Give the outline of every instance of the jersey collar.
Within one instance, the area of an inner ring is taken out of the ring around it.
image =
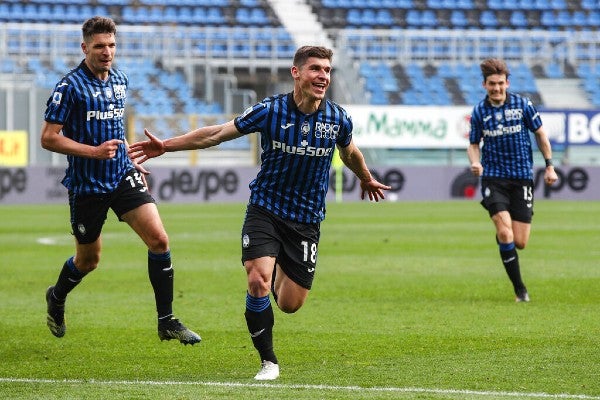
[[[294,111],[301,112],[298,108],[297,105],[294,100],[293,96],[293,92],[291,92],[287,94],[288,101]],[[326,98],[323,98],[318,107],[317,111],[325,111],[326,109]]]

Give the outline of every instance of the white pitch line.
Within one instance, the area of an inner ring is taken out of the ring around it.
[[[532,393],[522,392],[488,391],[449,389],[422,388],[412,387],[370,387],[348,386],[322,385],[294,384],[254,383],[197,381],[154,381],[120,380],[70,379],[61,380],[57,379],[0,377],[0,383],[17,383],[82,384],[107,385],[137,385],[174,386],[178,385],[224,387],[294,389],[307,389],[335,391],[376,392],[421,393],[448,395],[476,395],[484,397],[532,398],[547,399],[569,399],[600,400],[600,396],[577,394],[568,394]]]

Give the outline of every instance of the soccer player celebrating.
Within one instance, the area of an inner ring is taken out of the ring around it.
[[[391,189],[372,178],[362,154],[352,141],[352,122],[345,110],[325,97],[331,78],[332,50],[323,47],[303,46],[296,51],[291,69],[294,85],[293,92],[269,97],[249,108],[241,115],[221,125],[208,126],[162,141],[146,130],[149,140],[132,144],[129,151],[131,156],[140,163],[167,152],[206,148],[255,132],[260,132],[262,150],[260,172],[250,184],[251,194],[241,235],[242,261],[247,273],[247,289],[245,318],[252,341],[261,358],[261,368],[254,378],[258,380],[271,380],[279,377],[279,365],[273,346],[274,315],[269,296],[271,291],[279,309],[287,313],[295,313],[306,300],[314,278],[320,232],[320,222],[325,218],[325,202],[333,153],[337,145],[342,160],[359,179],[363,198],[368,194],[369,199],[377,201],[384,198],[383,190]]]
[[[480,66],[483,77],[483,86],[487,92],[486,98],[474,107],[471,118],[470,144],[467,151],[472,173],[481,177],[482,206],[488,211],[496,230],[496,240],[499,246],[500,256],[508,276],[512,282],[517,302],[529,302],[529,295],[521,276],[520,267],[517,249],[524,249],[529,239],[533,212],[533,162],[531,142],[529,132],[533,132],[546,164],[544,179],[546,184],[551,185],[558,179],[552,163],[552,149],[538,112],[529,99],[507,91],[509,84],[509,70],[504,61],[497,59],[487,59],[482,62]]]
[[[124,73],[112,68],[116,47],[116,25],[110,18],[94,17],[84,22],[82,28],[83,40],[81,47],[86,58],[58,82],[48,102],[41,134],[42,148],[67,155],[68,166],[62,183],[68,190],[72,231],[76,241],[76,253],[64,263],[55,285],[49,287],[46,292],[47,310],[47,324],[52,334],[58,337],[64,336],[66,329],[64,314],[67,294],[77,286],[86,275],[98,267],[101,251],[101,230],[110,208],[139,235],[148,248],[148,274],[154,291],[158,318],[158,335],[161,340],[176,339],[185,344],[194,344],[202,339],[173,317],[173,272],[168,238],[153,198],[149,194],[142,174],[148,172],[132,162],[127,153],[123,117],[129,79]]]

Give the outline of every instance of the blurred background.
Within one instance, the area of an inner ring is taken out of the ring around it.
[[[163,137],[180,134],[201,125],[224,122],[266,96],[293,89],[289,70],[296,47],[306,44],[326,45],[334,50],[334,70],[329,97],[350,110],[357,126],[356,138],[370,165],[465,165],[469,114],[473,106],[485,96],[478,63],[486,57],[505,58],[511,70],[510,90],[529,96],[543,113],[545,123],[550,127],[557,165],[598,165],[600,137],[596,114],[600,108],[600,0],[137,0],[42,0],[20,1],[0,1],[0,133],[4,133],[2,165],[9,166],[12,148],[26,146],[25,155],[11,165],[44,166],[64,166],[64,158],[41,149],[38,143],[45,104],[59,78],[84,59],[80,48],[82,21],[94,15],[110,16],[118,24],[116,66],[126,72],[131,80],[126,113],[129,140],[140,139],[145,127]],[[201,153],[173,153],[159,162],[174,165],[256,165],[258,149],[257,135],[250,135]],[[26,136],[16,141],[5,139],[16,132]],[[442,132],[444,136],[433,145],[430,140]]]

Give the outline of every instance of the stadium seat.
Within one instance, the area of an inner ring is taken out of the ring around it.
[[[600,10],[600,2],[599,4],[597,0],[581,0],[581,5],[582,9],[587,10]]]
[[[0,60],[0,72],[5,73],[17,73],[21,70],[20,69],[15,61],[11,59],[5,58],[4,58]]]
[[[494,12],[490,10],[485,10],[481,12],[480,17],[480,24],[485,28],[483,29],[488,29],[497,28],[499,24],[498,25],[498,21]]]
[[[518,29],[526,29],[528,26],[528,22],[526,17],[523,11],[517,10],[516,10],[511,13],[510,18],[510,24],[513,28]]]
[[[451,14],[450,21],[452,26],[456,28],[466,28],[469,24],[469,23],[463,11],[459,10],[453,10]]]

